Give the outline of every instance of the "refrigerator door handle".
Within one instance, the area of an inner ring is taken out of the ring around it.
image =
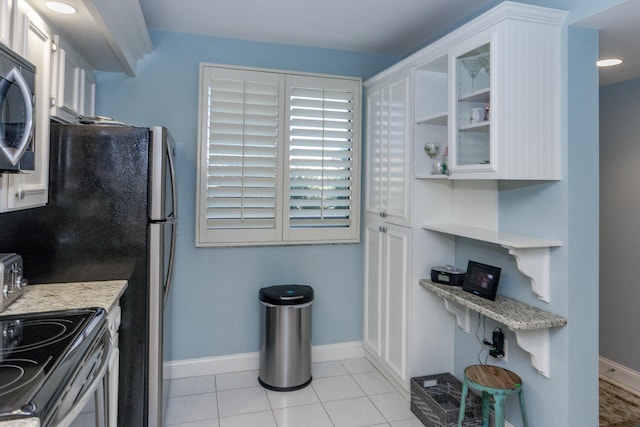
[[[171,144],[167,142],[166,150],[167,148],[167,155],[169,170],[171,186],[172,196],[172,211],[169,216],[174,219],[178,218],[177,188],[176,183],[176,179],[174,163],[173,155],[172,151],[173,149]]]
[[[170,248],[167,272],[167,276],[165,280],[163,299],[163,307],[166,306],[171,287],[176,246],[177,228],[178,207],[177,198],[177,191],[175,171],[173,155],[172,151],[173,149],[169,141],[166,146],[167,152],[167,156],[171,186],[172,210],[170,216],[174,221],[172,225]]]
[[[177,225],[176,223],[172,223],[171,239],[169,255],[167,272],[167,276],[165,280],[165,284],[163,288],[163,307],[165,307],[167,302],[171,287],[176,246],[176,234]]]

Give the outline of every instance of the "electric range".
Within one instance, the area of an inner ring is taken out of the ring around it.
[[[111,346],[106,321],[106,311],[101,308],[90,308],[6,316],[0,317],[0,400],[0,421],[22,418],[39,417],[42,426],[55,426],[70,413],[82,396],[100,380],[107,366]]]

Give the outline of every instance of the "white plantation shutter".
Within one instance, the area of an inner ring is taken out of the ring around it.
[[[357,194],[354,179],[354,157],[359,151],[354,146],[358,133],[354,127],[357,122],[357,104],[359,100],[359,86],[348,80],[303,76],[293,76],[288,87],[289,112],[288,131],[288,202],[288,235],[293,238],[296,234],[295,229],[322,228],[323,232],[316,234],[325,236],[328,231],[334,237],[340,234],[349,235],[346,231],[351,227],[354,213],[352,209]],[[307,238],[309,233],[304,233],[300,238]]]
[[[209,127],[207,177],[207,216],[210,226],[218,228],[276,228],[276,208],[278,155],[278,126],[279,82],[260,82],[249,80],[234,80],[213,77],[210,81],[209,98]]]
[[[358,184],[360,80],[283,74],[275,72],[210,66],[203,63],[201,70],[199,187],[197,216],[197,246],[212,246],[345,242],[358,240]]]

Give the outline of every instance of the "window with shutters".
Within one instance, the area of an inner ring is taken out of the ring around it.
[[[267,70],[200,64],[199,148],[196,235],[196,246],[229,246],[326,243],[352,243],[359,241],[359,210],[360,108],[361,80],[356,78],[290,73]]]

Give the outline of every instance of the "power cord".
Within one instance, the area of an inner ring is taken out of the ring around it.
[[[483,317],[478,311],[478,323],[475,334],[478,341],[481,345],[480,350],[477,355],[477,359],[480,364],[487,364],[488,354],[485,358],[485,360],[483,363],[481,359],[481,355],[484,350],[487,340],[485,339],[486,331],[486,317]],[[479,331],[482,322],[483,327],[483,331],[482,338],[478,335]]]
[[[488,358],[490,356],[494,358],[500,358],[504,357],[504,335],[502,329],[499,327],[494,328],[492,335],[492,341],[488,341],[486,338],[486,317],[482,316],[478,312],[478,324],[475,332],[476,338],[481,345],[480,350],[477,355],[477,359],[480,364],[487,364]],[[491,347],[491,348],[485,358],[484,362],[482,362],[481,357],[482,352],[485,350],[485,346]],[[479,333],[481,322],[483,327],[483,331],[482,338],[480,338]]]

